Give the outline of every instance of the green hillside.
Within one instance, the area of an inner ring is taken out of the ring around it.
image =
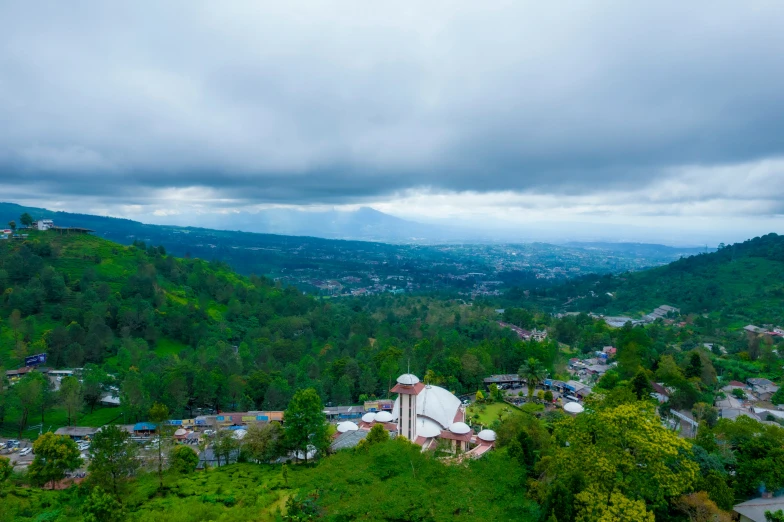
[[[468,306],[461,302],[392,295],[361,299],[321,300],[265,278],[240,276],[221,263],[175,258],[160,247],[142,245],[124,246],[90,235],[63,236],[50,232],[31,232],[27,240],[5,240],[0,243],[0,315],[0,368],[13,369],[21,366],[25,355],[48,353],[48,365],[57,368],[87,368],[103,387],[117,386],[123,403],[121,411],[127,421],[141,419],[152,403],[162,401],[177,418],[191,417],[196,408],[248,410],[282,410],[296,389],[314,387],[325,403],[351,404],[370,396],[386,397],[390,381],[408,368],[422,376],[429,370],[432,380],[458,393],[474,393],[487,374],[515,370],[526,358],[535,357],[551,370],[560,356],[557,342],[527,343],[494,324],[495,312],[490,305]],[[24,419],[18,399],[0,405],[0,431],[9,436],[39,422],[54,427],[66,423],[66,416],[51,397],[52,410],[45,407],[40,417]],[[93,413],[96,397],[86,412]]]
[[[605,314],[633,314],[638,316],[650,312],[659,305],[666,304],[678,307],[685,314],[714,314],[725,323],[738,326],[750,323],[769,324],[784,324],[784,235],[769,234],[745,242],[723,247],[716,252],[684,258],[665,266],[639,272],[600,277],[596,276],[579,279],[557,288],[543,290],[537,295],[541,302],[570,311],[587,311]]]

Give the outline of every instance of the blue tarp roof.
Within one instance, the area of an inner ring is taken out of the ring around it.
[[[151,431],[156,429],[156,424],[148,422],[139,422],[134,425],[134,431]]]

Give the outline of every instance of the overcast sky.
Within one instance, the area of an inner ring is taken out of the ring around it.
[[[192,216],[275,205],[348,209],[363,205],[411,219],[491,226],[537,227],[542,222],[590,227],[635,226],[642,239],[672,235],[673,240],[736,240],[784,228],[784,1],[592,2],[392,2],[356,1],[105,2],[4,0],[0,7],[0,200],[165,223],[175,213],[180,223]]]

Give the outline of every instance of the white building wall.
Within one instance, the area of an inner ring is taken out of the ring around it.
[[[415,441],[417,437],[416,412],[416,396],[401,394],[399,403],[401,408],[399,414],[399,434],[411,441]]]

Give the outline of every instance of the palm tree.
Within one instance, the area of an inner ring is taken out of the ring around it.
[[[531,398],[537,384],[544,381],[546,373],[544,369],[536,358],[530,358],[525,362],[524,362],[518,370],[519,376],[527,381],[528,393],[528,398]]]

